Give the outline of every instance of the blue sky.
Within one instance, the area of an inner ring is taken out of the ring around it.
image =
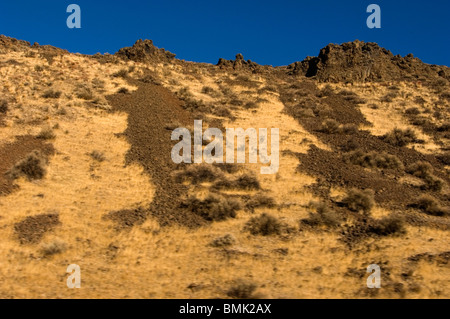
[[[170,1],[136,0],[119,1],[113,0],[86,0],[20,1],[2,0],[0,4],[0,34],[42,44],[49,44],[75,52],[90,54],[107,52],[112,53],[125,46],[130,46],[139,38],[152,39],[157,47],[163,47],[176,54],[178,58],[191,61],[215,63],[221,58],[232,59],[236,53],[243,53],[245,58],[262,64],[285,65],[302,60],[307,56],[316,56],[321,48],[330,43],[341,43],[356,40],[376,42],[397,54],[405,55],[411,53],[430,64],[450,65],[450,0],[430,0],[426,1],[410,0],[338,0],[307,1],[295,0],[259,1],[241,0],[218,1],[214,0],[174,0]],[[380,4],[382,29],[369,29],[366,25],[366,8],[371,3]],[[66,27],[67,6],[72,3],[80,5],[82,29],[70,29]]]

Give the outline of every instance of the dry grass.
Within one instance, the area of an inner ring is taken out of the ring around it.
[[[151,217],[141,225],[124,232],[117,232],[114,224],[103,221],[102,216],[111,211],[149,206],[155,193],[152,182],[137,164],[125,166],[125,157],[130,146],[120,135],[127,127],[126,114],[106,112],[102,109],[86,108],[83,101],[74,94],[78,82],[91,83],[94,95],[113,94],[121,87],[134,88],[111,74],[130,67],[125,64],[100,64],[95,60],[73,55],[54,58],[52,65],[37,56],[25,58],[21,52],[11,52],[1,59],[15,59],[24,65],[9,65],[0,69],[0,82],[9,101],[18,100],[10,104],[5,127],[0,127],[1,141],[13,141],[16,134],[38,134],[41,125],[58,123],[60,127],[53,143],[57,152],[50,160],[45,177],[32,183],[19,179],[20,190],[5,197],[0,197],[0,256],[1,298],[165,298],[258,297],[260,292],[269,298],[365,298],[365,271],[367,265],[376,261],[386,266],[389,276],[376,298],[398,298],[399,294],[389,288],[389,284],[403,284],[406,298],[444,298],[450,295],[449,287],[443,284],[450,275],[446,267],[424,260],[414,264],[414,275],[406,280],[402,276],[408,257],[426,252],[437,255],[445,249],[441,244],[449,241],[448,231],[406,225],[408,236],[380,236],[351,251],[339,241],[339,235],[333,232],[300,232],[287,239],[280,236],[253,236],[241,231],[254,215],[251,211],[241,210],[234,217],[194,230],[174,226],[162,227]],[[255,199],[255,203],[266,203],[268,207],[251,204],[257,216],[264,212],[273,215],[280,223],[297,224],[299,219],[308,218],[311,209],[306,206],[314,197],[306,187],[315,182],[315,178],[297,171],[298,159],[285,151],[306,153],[311,143],[325,149],[329,149],[284,112],[275,90],[266,90],[268,102],[261,103],[257,109],[238,110],[235,122],[223,124],[229,127],[279,127],[282,136],[279,174],[257,178],[264,193],[253,194],[254,190],[227,190],[227,194]],[[43,245],[19,245],[15,239],[12,225],[31,215],[48,213],[58,206],[61,225],[43,239]],[[195,79],[187,76],[178,65],[150,65],[150,69],[159,75],[168,68],[171,72],[167,79],[161,77],[160,81],[169,88],[187,86],[196,99],[205,99],[205,103],[213,103],[215,98],[201,93],[202,86],[209,86],[218,91],[216,82],[223,75],[210,75],[199,69]],[[383,135],[397,126],[403,129],[407,126],[401,117],[389,116],[394,111],[403,114],[404,110],[390,110],[382,103],[369,120],[375,119],[370,130],[377,135]],[[49,78],[62,93],[57,101],[67,113],[59,116],[60,109],[49,105],[40,95],[47,86],[39,82],[42,77]],[[67,289],[65,269],[72,263],[80,264],[82,274],[82,289]],[[231,181],[247,170],[257,173],[259,165],[216,166],[225,174],[236,174]],[[95,149],[109,157],[100,165],[92,165],[92,158],[85,153]],[[215,239],[224,238],[224,233],[235,239],[231,245],[216,248],[210,245]],[[399,228],[391,219],[375,230],[382,235]],[[241,94],[240,86],[233,86],[231,90],[243,106],[252,98]],[[269,86],[252,76],[253,85],[242,90],[258,92],[260,87]],[[138,63],[135,71],[127,76],[140,78]],[[66,249],[52,244],[56,239],[65,244]],[[241,286],[235,278],[243,278],[247,286]],[[54,82],[57,76],[67,77],[64,81]],[[20,87],[24,81],[30,81],[30,87]],[[97,85],[92,82],[95,78],[105,82]],[[364,103],[360,108],[365,111],[371,107]],[[48,244],[48,255],[41,249]],[[22,78],[14,78],[10,74],[21,74]],[[373,102],[372,96],[359,94]],[[39,120],[39,126],[27,122]],[[391,108],[401,99],[396,97]],[[16,124],[14,117],[23,121]],[[256,199],[259,194],[267,197]]]

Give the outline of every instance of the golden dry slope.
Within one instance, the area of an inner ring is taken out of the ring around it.
[[[124,230],[103,217],[111,211],[149,206],[156,192],[151,179],[137,162],[126,166],[126,155],[131,145],[120,135],[127,127],[127,114],[111,111],[105,96],[115,93],[120,89],[137,90],[118,73],[124,69],[130,78],[139,78],[148,70],[174,93],[187,87],[194,98],[216,104],[224,95],[205,94],[203,88],[208,85],[218,92],[227,80],[237,76],[227,72],[210,72],[208,67],[197,67],[192,64],[145,64],[119,61],[103,64],[93,58],[71,54],[58,55],[50,64],[34,47],[24,50],[3,52],[0,56],[0,80],[3,98],[9,101],[9,110],[0,129],[0,147],[12,142],[20,135],[38,135],[42,129],[49,129],[56,135],[47,142],[54,144],[55,153],[49,159],[46,176],[41,180],[32,181],[22,178],[16,181],[18,189],[0,199],[0,298],[228,298],[230,289],[242,282],[256,285],[252,296],[272,298],[361,298],[367,297],[448,298],[450,294],[450,266],[439,255],[448,250],[450,239],[448,230],[407,225],[407,235],[370,238],[352,250],[341,241],[339,233],[325,229],[298,230],[299,219],[309,217],[309,201],[318,199],[308,187],[316,181],[316,177],[296,170],[300,160],[292,153],[306,153],[312,144],[324,150],[332,149],[305,129],[292,117],[286,113],[279,93],[257,90],[269,84],[263,77],[249,76],[256,86],[230,85],[229,89],[244,102],[264,98],[257,109],[232,109],[235,122],[217,115],[210,118],[224,121],[224,127],[280,128],[280,170],[276,175],[258,176],[263,192],[274,199],[278,205],[274,208],[256,208],[255,212],[240,210],[236,218],[193,229],[177,226],[160,227],[156,219],[149,218],[141,225]],[[60,224],[44,234],[40,242],[20,243],[14,226],[28,217],[58,213]],[[271,213],[296,231],[281,236],[255,236],[243,230],[247,220],[263,212]],[[385,109],[373,109],[362,105],[362,112],[372,125],[370,129],[374,135],[382,135],[392,127],[407,126],[400,110],[390,109],[389,122],[382,118]],[[376,291],[366,288],[366,266],[379,263],[383,271],[382,288]],[[68,289],[66,267],[76,263],[81,267],[82,289]],[[228,234],[235,239],[231,246],[215,247],[209,243]],[[209,183],[190,187],[190,193],[202,196],[211,191]],[[425,133],[419,132],[426,142],[419,151],[432,152],[438,148]],[[377,87],[354,87],[355,91],[373,90],[371,98],[384,93]],[[254,195],[257,191],[228,190],[229,195]],[[385,216],[390,212],[376,206],[372,212],[375,217]],[[334,198],[341,199],[346,190],[337,187],[331,191]],[[258,173],[259,165],[245,165],[242,171]],[[43,94],[50,91],[61,93],[58,98],[44,98]],[[431,257],[413,260],[409,257],[427,252]],[[91,156],[95,150],[101,157]]]

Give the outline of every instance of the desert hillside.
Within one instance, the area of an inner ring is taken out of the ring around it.
[[[151,40],[142,40],[115,53],[89,56],[0,36],[0,298],[450,298],[450,67],[425,64],[413,55],[397,56],[376,44],[357,41],[340,45],[330,44],[314,56],[282,67],[260,65],[238,54],[235,60],[220,59],[216,65],[179,60],[172,52],[157,48]],[[264,163],[222,164],[175,164],[171,157],[173,129],[184,127],[194,131],[194,120],[202,120],[205,128],[279,128],[279,168],[276,174],[260,174]],[[367,267],[373,263],[381,267],[382,289],[367,289]],[[68,265],[81,266],[81,289],[67,289]]]

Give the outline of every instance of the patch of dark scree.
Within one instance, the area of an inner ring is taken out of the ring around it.
[[[450,178],[445,172],[443,164],[433,155],[425,155],[407,147],[397,147],[385,142],[379,137],[371,135],[368,131],[358,131],[347,134],[340,133],[328,134],[321,131],[323,121],[328,118],[336,120],[340,124],[351,124],[355,125],[368,124],[356,104],[346,99],[343,95],[332,93],[322,98],[316,98],[320,91],[311,80],[295,84],[294,88],[286,86],[280,95],[285,106],[285,111],[292,116],[309,132],[316,136],[323,142],[331,147],[332,151],[322,150],[312,145],[307,154],[297,154],[300,161],[299,170],[317,178],[317,182],[310,187],[316,195],[330,201],[330,188],[336,186],[344,188],[371,189],[375,190],[375,200],[377,204],[394,211],[403,211],[407,222],[414,225],[426,225],[443,229],[450,229],[450,224],[447,218],[437,218],[430,216],[423,216],[412,211],[406,214],[407,206],[416,201],[419,196],[424,194],[424,191],[417,187],[399,182],[400,178],[406,175],[405,170],[393,169],[375,169],[371,170],[346,162],[343,157],[346,152],[356,149],[366,152],[375,151],[379,153],[384,152],[396,156],[407,166],[418,161],[427,161],[433,166],[435,175],[450,185]],[[306,116],[298,109],[314,105],[313,109],[325,110],[324,115],[320,111],[311,116]],[[450,206],[450,197],[444,193],[430,192],[446,206]],[[335,207],[339,212],[344,210],[339,207]]]
[[[133,210],[126,210],[109,213],[106,217],[116,221],[120,227],[126,228],[143,223],[149,215],[156,217],[161,225],[177,224],[189,227],[197,227],[207,223],[200,217],[185,209],[180,208],[181,201],[186,197],[187,187],[181,184],[174,182],[172,173],[179,168],[171,159],[171,150],[176,141],[171,141],[171,131],[166,128],[171,123],[178,123],[186,128],[193,125],[194,119],[190,113],[182,108],[183,103],[167,89],[153,83],[144,83],[140,81],[129,80],[131,84],[137,86],[138,90],[129,94],[116,94],[107,98],[115,111],[125,111],[128,115],[128,127],[123,134],[132,146],[126,156],[126,164],[138,162],[151,177],[151,181],[156,187],[154,198],[149,208],[141,208]]]
[[[45,234],[46,233],[52,230],[57,226],[61,224],[59,220],[59,214],[40,214],[42,215],[31,216],[27,217],[22,221],[14,225],[14,230],[21,244],[34,244],[39,243]]]

